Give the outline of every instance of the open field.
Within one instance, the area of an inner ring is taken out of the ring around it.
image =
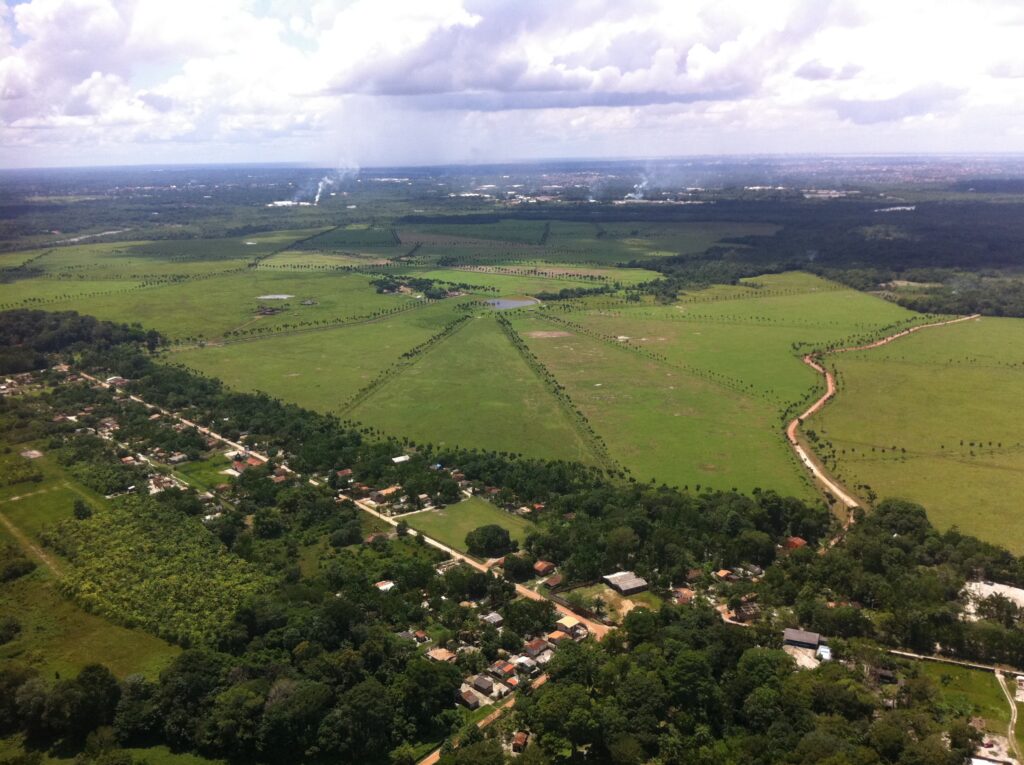
[[[474,319],[363,401],[350,416],[389,432],[403,434],[415,440],[449,446],[480,447],[544,457],[592,462],[594,458],[587,444],[563,408],[505,335],[490,312]]]
[[[253,342],[189,350],[173,354],[173,360],[221,379],[238,390],[259,390],[320,411],[339,411],[349,398],[407,351],[439,332],[455,317],[454,302],[443,301],[375,322],[296,335],[261,339]]]
[[[215,338],[233,330],[247,330],[261,327],[274,328],[306,322],[327,321],[364,315],[400,307],[412,299],[401,295],[379,295],[369,284],[371,277],[362,274],[334,273],[299,274],[262,269],[248,269],[241,272],[190,281],[52,303],[47,306],[48,310],[76,310],[114,321],[139,322],[172,338],[204,337]],[[256,312],[261,305],[280,310],[275,315],[261,316]],[[286,300],[260,300],[260,295],[291,295]],[[304,300],[314,301],[312,305],[301,305]]]
[[[534,526],[532,522],[504,511],[483,499],[474,497],[441,509],[412,514],[405,517],[409,526],[430,536],[455,549],[462,551],[466,550],[465,538],[469,532],[483,525],[495,524],[507,529],[514,540],[522,543]]]
[[[521,314],[513,320],[517,330],[540,361],[553,373],[605,443],[610,453],[641,481],[654,480],[682,486],[748,490],[758,487],[771,487],[800,496],[811,496],[811,489],[780,436],[777,409],[763,400],[741,393],[605,341],[571,332],[557,337],[560,325]]]
[[[1013,319],[988,318],[927,330],[880,348],[828,357],[839,376],[840,390],[835,400],[807,424],[835,447],[838,473],[849,483],[866,483],[881,497],[898,496],[922,503],[938,528],[958,526],[965,532],[1005,546],[1018,553],[1024,551],[1024,519],[1020,515],[1020,497],[1024,495],[1024,413],[1024,322]]]
[[[621,623],[622,618],[634,608],[645,608],[656,611],[663,605],[662,601],[650,592],[643,592],[628,596],[623,596],[603,582],[574,589],[568,592],[563,592],[562,596],[577,595],[582,597],[585,603],[592,604],[599,597],[603,603],[606,617],[616,623]]]
[[[168,747],[162,745],[144,748],[130,748],[122,750],[140,762],[144,762],[148,765],[225,765],[224,761],[209,759],[196,754],[172,752]],[[23,754],[26,750],[20,737],[15,736],[5,739],[0,739],[0,758],[12,757]],[[74,765],[78,760],[71,756],[66,757],[52,754],[48,752],[41,752],[40,765]]]

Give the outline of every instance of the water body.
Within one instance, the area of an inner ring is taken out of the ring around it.
[[[538,301],[530,299],[491,299],[486,301],[490,306],[496,310],[505,310],[517,308],[521,308],[536,305]]]

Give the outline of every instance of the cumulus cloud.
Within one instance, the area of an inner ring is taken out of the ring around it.
[[[331,160],[340,151],[361,164],[571,155],[780,150],[840,150],[864,145],[889,150],[929,145],[922,130],[935,145],[966,124],[974,126],[961,148],[1023,148],[1017,123],[1019,102],[1014,79],[1024,76],[1018,52],[1021,12],[1015,0],[906,0],[898,4],[863,0],[567,0],[392,0],[270,0],[257,4],[241,0],[30,0],[0,7],[0,162],[51,164],[69,156],[107,161],[166,158],[235,158]]]

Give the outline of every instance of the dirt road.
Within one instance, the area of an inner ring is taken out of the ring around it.
[[[34,542],[0,511],[0,522],[22,548],[48,568],[52,574],[59,578],[63,576],[63,571],[60,566],[53,558]]]
[[[458,560],[484,573],[489,571],[488,565],[475,560],[432,538],[410,528],[407,532],[412,536],[420,536],[429,545],[444,552],[454,559]],[[554,601],[550,601],[562,615],[571,616],[585,625],[590,633],[598,640],[602,639],[610,630],[608,626],[589,619]],[[393,526],[398,526],[398,520],[380,513],[363,501],[341,495],[343,499],[348,499],[365,512]],[[516,591],[518,595],[534,600],[550,600],[541,594],[521,585],[516,585]]]
[[[826,392],[805,411],[788,423],[785,431],[787,439],[801,463],[806,466],[820,486],[837,498],[848,509],[858,508],[861,503],[833,477],[829,475],[820,461],[799,441],[799,430],[806,420],[822,409],[825,404],[835,396],[837,389],[834,375],[812,355],[805,355],[802,361],[825,378]],[[980,318],[979,313],[954,319],[911,327],[868,344],[837,349],[827,352],[834,354],[877,348],[924,329],[939,327]]]

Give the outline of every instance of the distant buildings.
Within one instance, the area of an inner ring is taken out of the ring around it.
[[[648,589],[648,582],[631,571],[621,571],[613,574],[607,575],[602,578],[609,586],[623,595],[630,595],[642,592]]]

